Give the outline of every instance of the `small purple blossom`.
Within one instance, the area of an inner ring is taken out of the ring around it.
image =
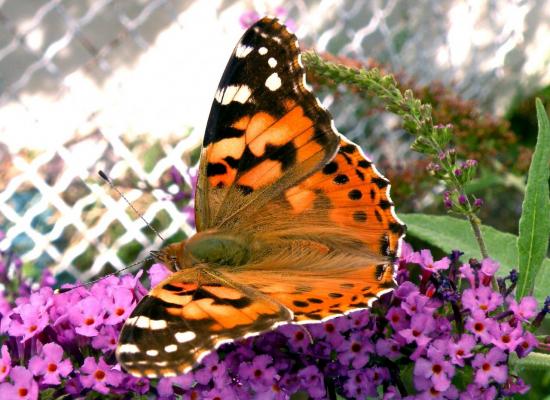
[[[6,345],[2,345],[1,349],[0,368],[0,382],[3,382],[9,373],[11,369],[11,357],[8,351],[8,349]]]
[[[94,297],[88,297],[77,303],[69,312],[69,317],[72,324],[76,327],[75,332],[83,336],[93,337],[99,334],[98,329],[104,320],[105,311],[99,300]]]
[[[414,369],[414,375],[425,379],[429,379],[436,390],[440,392],[446,391],[450,386],[453,375],[454,377],[455,369],[449,361],[446,361],[443,354],[439,352],[433,352],[430,358],[420,358],[416,361]]]
[[[104,302],[104,307],[107,312],[107,317],[104,322],[110,325],[114,325],[125,321],[129,316],[135,305],[135,299],[133,293],[128,289],[122,288],[116,291],[116,294],[111,294],[108,298],[108,300]]]
[[[476,343],[475,339],[472,335],[464,334],[458,341],[454,341],[450,343],[450,349],[449,353],[451,357],[451,361],[456,365],[463,367],[465,364],[465,359],[471,358],[474,355],[472,351]]]
[[[115,387],[122,381],[122,375],[120,371],[114,369],[113,366],[108,365],[101,357],[97,363],[94,357],[87,357],[84,362],[80,370],[81,374],[80,377],[80,381],[83,387],[92,389],[100,393],[108,394],[110,390],[109,387]]]
[[[147,272],[151,283],[152,287],[156,286],[166,278],[173,273],[161,263],[156,263],[151,266]]]
[[[509,304],[509,309],[513,312],[515,317],[522,322],[526,322],[537,314],[537,300],[531,296],[523,297],[518,305],[514,298],[510,297],[507,301]]]
[[[472,362],[472,366],[476,369],[475,374],[475,383],[484,387],[487,387],[492,380],[498,383],[502,383],[506,382],[508,369],[504,363],[507,359],[506,354],[501,350],[497,348],[493,348],[486,354],[477,354]]]
[[[12,336],[20,337],[23,342],[39,334],[48,325],[48,317],[46,312],[39,307],[29,303],[21,305],[15,308],[11,316],[18,316],[21,320],[12,318],[9,326],[8,333]]]
[[[431,272],[435,272],[448,269],[450,262],[449,258],[445,257],[438,261],[434,262],[431,252],[428,250],[421,250],[413,260],[417,263],[423,268]]]
[[[11,369],[10,375],[11,383],[0,383],[0,398],[5,399],[32,400],[38,399],[38,385],[34,379],[32,373],[25,368],[20,366],[16,366]]]
[[[45,384],[57,385],[61,382],[60,377],[67,377],[73,368],[69,359],[63,359],[63,351],[62,347],[55,343],[49,343],[44,345],[40,354],[30,359],[29,366],[30,371],[36,376],[41,376],[43,377],[41,382]]]

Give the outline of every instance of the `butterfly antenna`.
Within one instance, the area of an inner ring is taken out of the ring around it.
[[[94,280],[81,284],[67,288],[60,288],[55,290],[55,294],[60,294],[65,293],[77,288],[84,287],[91,285],[111,276],[117,275],[126,270],[131,268],[144,262],[150,261],[154,261],[155,258],[149,257],[145,259],[134,263],[121,269],[103,276]]]
[[[133,205],[125,196],[114,184],[110,178],[101,170],[99,170],[98,173],[101,178],[110,185],[110,187],[122,197],[132,209],[150,229],[163,241],[166,241],[163,237],[143,216]]]

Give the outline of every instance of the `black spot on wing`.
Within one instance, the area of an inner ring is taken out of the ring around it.
[[[406,226],[399,223],[393,222],[392,221],[389,225],[389,227],[390,231],[397,234],[401,236],[402,235],[404,234],[406,230]]]
[[[348,176],[344,174],[340,174],[333,178],[333,183],[341,185],[341,184],[345,184],[350,181],[349,180]]]
[[[331,161],[323,167],[322,172],[326,175],[330,175],[334,173],[338,170],[338,165],[336,162],[332,161]]]
[[[378,186],[379,189],[383,189],[387,187],[389,183],[386,179],[379,177],[373,177],[371,181]]]
[[[223,175],[227,173],[227,169],[225,165],[220,163],[208,163],[206,171],[208,177],[209,176]]]

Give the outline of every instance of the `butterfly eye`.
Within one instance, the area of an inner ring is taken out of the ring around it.
[[[174,270],[176,271],[180,269],[177,261],[177,257],[172,255],[173,256],[169,256],[170,263],[171,263]]]

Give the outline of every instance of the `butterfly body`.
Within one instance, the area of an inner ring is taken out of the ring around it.
[[[213,230],[197,233],[187,240],[167,246],[161,251],[156,253],[157,259],[166,265],[171,266],[173,270],[179,270],[199,264],[211,265],[213,269],[216,266],[237,266],[245,264],[250,258],[251,254],[254,250],[249,237],[237,235],[229,233],[223,233]]]
[[[329,115],[308,88],[296,37],[275,19],[263,18],[246,31],[234,50],[216,93],[203,142],[195,202],[197,234],[186,241],[173,244],[153,254],[175,272],[143,298],[123,327],[117,349],[117,359],[127,371],[137,376],[172,376],[189,371],[207,354],[224,343],[262,333],[284,323],[316,323],[367,307],[383,293],[393,288],[394,264],[405,228],[395,215],[389,193],[389,183],[357,146],[338,133]]]

